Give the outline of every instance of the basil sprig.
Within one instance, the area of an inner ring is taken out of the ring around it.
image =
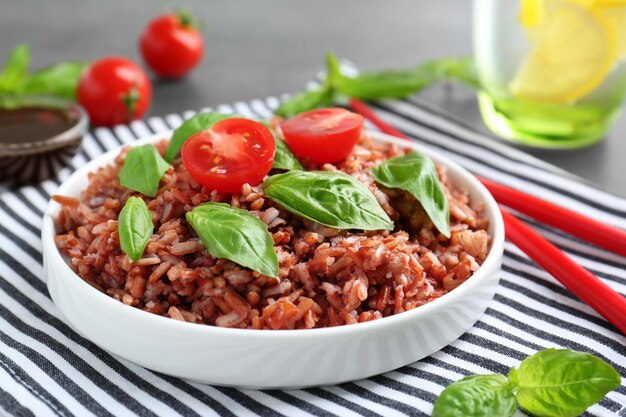
[[[279,269],[277,256],[274,250],[274,242],[265,223],[245,210],[233,207],[224,203],[209,202],[196,207],[191,211],[186,213],[186,219],[200,238],[210,254],[215,257],[228,259],[238,264],[268,276],[277,277]]]
[[[300,216],[327,226],[342,229],[377,230],[393,230],[394,224],[383,210],[372,193],[365,185],[349,175],[340,172],[304,171],[291,171],[286,173],[272,176],[264,182],[263,187],[266,196],[289,211]]]
[[[428,156],[413,151],[403,156],[391,158],[386,160],[371,170],[376,182],[388,188],[397,188],[407,191],[419,201],[435,227],[446,237],[450,237],[449,206],[433,162]]]
[[[335,74],[335,82],[337,90],[344,96],[366,100],[375,100],[387,98],[404,98],[423,89],[428,86],[450,79],[458,80],[473,86],[478,86],[472,59],[444,59],[428,61],[409,69],[396,69],[379,71],[363,72],[353,77],[344,76],[340,73]]]
[[[492,375],[478,375],[468,376],[449,385],[436,400],[433,411],[432,417],[480,417],[484,416],[495,417],[510,417],[516,412],[517,403],[507,380],[503,375],[494,374]]]
[[[69,100],[74,100],[76,96],[76,90],[81,75],[84,70],[89,64],[82,62],[62,62],[42,69],[34,73],[26,79],[21,88],[20,92],[26,94],[47,94],[65,98]]]
[[[130,150],[127,155],[123,165],[119,172],[120,185],[151,197],[155,196],[162,176],[168,169],[170,165],[163,159],[155,147],[150,144],[135,147]]]
[[[139,260],[142,256],[148,242],[153,233],[154,226],[151,213],[143,199],[139,197],[129,197],[121,211],[118,218],[118,231],[121,249],[134,261]]]
[[[173,133],[167,148],[165,156],[166,161],[171,163],[176,157],[180,151],[185,141],[194,134],[208,129],[220,120],[236,117],[244,117],[236,114],[225,114],[217,112],[206,112],[197,114],[183,122]]]
[[[18,93],[22,84],[27,77],[31,59],[30,48],[26,45],[19,45],[11,53],[4,66],[2,73],[0,73],[0,94],[11,94]]]
[[[335,55],[329,51],[326,56],[326,77],[323,84],[319,87],[293,96],[286,100],[276,109],[275,114],[284,117],[290,117],[302,112],[318,108],[331,106],[346,97],[368,100],[375,100],[389,98],[404,98],[440,81],[453,80],[458,81],[475,88],[480,87],[473,60],[469,58],[450,58],[427,61],[411,68],[363,72],[353,76],[348,76],[341,73],[339,61]]]
[[[76,90],[80,76],[88,64],[80,62],[61,62],[29,74],[31,55],[29,45],[19,45],[12,52],[6,62],[3,70],[0,74],[0,95],[7,94],[15,95],[24,94],[39,94],[52,95],[72,100],[75,99]]]
[[[466,377],[447,386],[433,405],[433,417],[490,417],[497,416],[508,417],[514,414],[516,405],[526,412],[537,417],[573,417],[582,414],[587,408],[601,400],[609,392],[617,388],[621,383],[621,377],[611,365],[590,354],[566,349],[545,349],[523,360],[518,368],[512,368],[507,379],[502,375],[479,375]]]

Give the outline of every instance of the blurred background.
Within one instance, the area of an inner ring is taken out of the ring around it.
[[[348,0],[297,2],[284,0],[194,1],[164,3],[151,0],[64,1],[40,2],[17,0],[2,0],[0,19],[0,58],[4,59],[16,45],[26,42],[32,49],[32,68],[36,69],[64,60],[93,60],[108,55],[121,55],[142,63],[137,42],[145,25],[155,16],[182,6],[189,8],[202,23],[205,42],[205,55],[199,67],[182,79],[174,81],[159,81],[153,77],[153,99],[148,115],[163,115],[239,101],[300,91],[323,68],[325,51],[332,48],[340,58],[351,60],[361,69],[399,68],[414,65],[428,59],[467,56],[472,54],[472,2],[468,0],[386,0]],[[626,184],[623,180],[623,157],[626,153],[626,140],[622,138],[626,123],[622,117],[605,141],[591,147],[572,151],[529,150],[532,154],[597,184],[605,189],[626,197]],[[439,85],[418,93],[423,99],[487,133],[481,120],[473,91],[460,85]]]

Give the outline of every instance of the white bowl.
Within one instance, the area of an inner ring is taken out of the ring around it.
[[[484,202],[490,223],[489,232],[492,237],[490,251],[482,266],[468,281],[444,296],[416,309],[374,321],[328,328],[301,330],[257,330],[224,328],[183,322],[152,314],[124,304],[100,292],[85,282],[72,271],[54,242],[59,205],[51,201],[44,216],[42,234],[45,276],[52,299],[73,327],[84,336],[107,351],[152,370],[194,381],[219,385],[254,388],[291,388],[327,385],[365,378],[401,367],[432,354],[457,339],[479,319],[492,299],[499,280],[504,238],[504,226],[497,204],[489,193],[474,176],[452,161],[422,146],[371,131],[376,140],[413,148],[430,156],[438,164],[448,166],[448,174],[452,183],[469,191],[473,202]],[[87,164],[64,182],[56,193],[77,198],[87,185],[87,173],[112,162],[120,151],[114,150]],[[134,143],[140,145],[162,139],[165,135],[161,134]]]

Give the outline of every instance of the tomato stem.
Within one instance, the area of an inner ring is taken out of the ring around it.
[[[122,96],[122,100],[127,110],[128,114],[128,120],[132,120],[134,114],[137,108],[137,106],[140,96],[137,84],[134,84],[131,88],[126,94]]]
[[[184,28],[193,28],[197,27],[197,23],[195,18],[190,10],[183,8],[175,10],[175,14],[180,24]]]

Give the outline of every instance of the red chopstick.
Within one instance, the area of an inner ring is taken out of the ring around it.
[[[545,224],[555,227],[581,239],[618,254],[626,257],[626,231],[613,227],[592,219],[570,210],[528,194],[477,176],[498,202],[519,212],[527,215]],[[398,137],[408,139],[408,137],[383,121],[378,115],[363,102],[353,99],[350,103],[350,107],[377,126],[383,132]]]
[[[587,270],[575,262],[534,230],[506,210],[501,208],[501,212],[504,220],[506,237],[544,269],[552,275],[577,297],[595,310],[624,334],[626,335],[626,298],[615,291]]]
[[[505,236],[539,265],[551,274],[575,295],[595,310],[622,332],[626,335],[626,299],[584,268],[576,263],[565,254],[524,223],[507,211],[504,207],[500,206],[505,225]],[[351,99],[350,106],[353,110],[362,115],[385,133],[404,139],[409,138],[380,119],[366,104],[355,99]],[[515,192],[503,198],[520,208],[537,200],[541,200],[523,193],[489,181],[480,179],[488,182],[487,188],[491,190],[489,186],[494,185],[497,193],[500,197],[510,191]],[[547,202],[542,202],[544,210],[550,210],[556,207],[560,216],[570,211]],[[588,228],[590,224],[599,223],[571,211],[576,214],[577,219],[582,218]],[[527,196],[534,198],[521,205],[514,198],[523,199]],[[566,224],[569,229],[574,226],[574,222],[558,220],[558,224]],[[556,223],[554,216],[548,216]],[[543,215],[536,210],[532,213]],[[606,230],[609,226],[602,225]],[[500,201],[495,194],[496,200]],[[595,236],[595,232],[590,234]]]

